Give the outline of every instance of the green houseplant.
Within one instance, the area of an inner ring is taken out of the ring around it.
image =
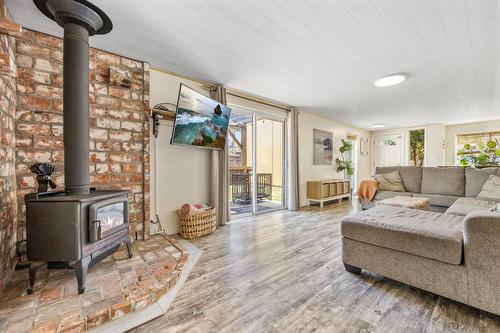
[[[425,130],[421,129],[419,130],[414,130],[410,131],[410,162],[415,166],[421,167],[423,164],[425,156]]]
[[[353,163],[351,160],[345,158],[344,153],[350,152],[353,148],[352,143],[343,139],[341,139],[341,147],[340,145],[339,150],[341,157],[342,158],[336,158],[337,172],[343,172],[344,174],[344,178],[347,178],[347,176],[351,176],[354,174],[354,170]]]
[[[486,143],[487,144],[481,143],[476,146],[478,147],[474,147],[470,144],[465,144],[462,149],[457,152],[459,164],[462,166],[466,167],[470,166],[479,167],[496,166],[500,165],[500,142],[497,140],[491,140]]]

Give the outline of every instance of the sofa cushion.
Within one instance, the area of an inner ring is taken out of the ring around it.
[[[459,216],[397,207],[379,206],[348,216],[341,220],[341,235],[351,239],[387,248],[413,255],[427,258],[450,264],[459,265],[462,260],[463,234],[462,230],[463,218]]]
[[[488,200],[500,201],[500,177],[499,177],[495,175],[490,175],[488,179],[484,185],[481,191],[477,196],[477,198]]]
[[[500,167],[493,167],[489,168],[485,168],[481,169],[473,168],[469,168],[465,169],[466,186],[465,193],[465,197],[471,197],[475,198],[481,191],[484,185],[488,179],[490,175],[495,175],[500,176]]]
[[[378,183],[378,189],[383,191],[406,192],[402,182],[400,175],[398,171],[394,171],[389,173],[381,174],[376,174],[372,176]]]
[[[405,191],[410,192],[419,193],[421,188],[422,176],[422,168],[413,166],[396,166],[392,167],[377,167],[375,173],[378,174],[382,174],[391,172],[395,171],[399,171],[403,184]]]
[[[473,211],[488,211],[495,207],[498,202],[485,200],[474,198],[459,198],[444,212],[447,214],[451,214],[460,216],[464,216]]]
[[[374,200],[378,201],[392,198],[396,196],[410,196],[410,197],[414,195],[414,193],[407,192],[403,192],[385,191],[377,191],[375,196],[374,199]]]
[[[430,201],[430,205],[432,206],[449,207],[460,197],[447,195],[429,194],[416,194],[413,196],[417,197],[421,197],[428,198]]]
[[[431,194],[435,194],[455,196],[461,197],[465,196],[465,172],[463,167],[445,167],[441,168],[435,167],[424,167],[422,173],[422,185],[420,193]]]

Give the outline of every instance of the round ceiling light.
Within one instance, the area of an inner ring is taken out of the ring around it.
[[[374,85],[378,87],[383,87],[390,86],[398,84],[402,82],[406,79],[406,75],[399,73],[397,74],[391,74],[383,77],[379,79],[374,82]]]
[[[374,124],[369,126],[372,128],[380,128],[385,127],[385,124]]]

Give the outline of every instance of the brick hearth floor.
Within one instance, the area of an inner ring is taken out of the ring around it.
[[[37,281],[32,295],[28,295],[26,291],[28,284],[28,270],[16,271],[5,289],[0,296],[0,332],[81,332],[147,307],[164,295],[176,284],[188,258],[188,254],[179,242],[165,235],[157,235],[146,241],[135,241],[133,248],[133,258],[127,259],[125,248],[121,249],[111,256],[90,268],[88,273],[85,294],[78,295],[74,270],[54,270],[40,269],[37,275]]]

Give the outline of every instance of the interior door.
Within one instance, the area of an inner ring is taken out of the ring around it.
[[[380,135],[374,137],[374,167],[394,166],[398,166],[402,165],[404,157],[403,154],[403,142],[401,134],[390,134],[388,135]]]

